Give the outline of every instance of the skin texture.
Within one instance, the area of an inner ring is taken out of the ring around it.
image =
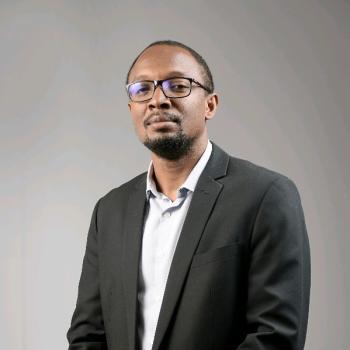
[[[191,94],[185,98],[169,99],[163,93],[158,86],[151,100],[139,103],[129,101],[128,105],[137,135],[142,143],[164,137],[174,137],[182,132],[188,137],[193,139],[192,147],[187,154],[176,160],[165,159],[151,151],[151,156],[154,168],[154,179],[158,189],[172,200],[176,199],[178,189],[185,180],[205,150],[208,139],[206,122],[214,117],[218,104],[218,97],[216,93],[208,94],[201,88],[193,85]],[[177,76],[191,77],[203,84],[203,75],[201,67],[192,56],[192,55],[183,48],[165,45],[157,45],[149,48],[138,59],[130,73],[129,83],[140,80],[153,80],[164,79]],[[174,117],[177,122],[168,121]]]

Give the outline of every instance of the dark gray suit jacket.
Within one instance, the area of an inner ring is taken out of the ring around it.
[[[291,180],[284,176],[241,159],[231,157],[214,144],[212,154],[197,184],[177,246],[170,270],[155,335],[153,350],[300,350],[304,348],[308,316],[310,288],[310,248],[300,198],[296,187]],[[137,335],[137,294],[139,258],[141,249],[143,217],[146,205],[146,172],[127,183],[109,192],[96,203],[92,216],[79,286],[77,303],[67,335],[71,350],[134,350],[138,348]]]

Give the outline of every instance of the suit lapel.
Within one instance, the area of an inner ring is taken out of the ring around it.
[[[142,230],[144,213],[146,201],[145,188],[146,188],[145,175],[135,187],[130,194],[127,206],[127,210],[125,220],[123,246],[123,278],[125,293],[128,324],[128,332],[130,348],[132,350],[136,349],[137,327],[137,303],[138,281],[139,262],[142,239]]]
[[[167,328],[172,317],[190,265],[192,257],[195,251],[205,227],[207,221],[212,211],[218,196],[222,189],[222,184],[215,180],[225,175],[229,159],[228,155],[213,143],[213,147],[212,154],[203,172],[200,177],[193,195],[192,199],[175,252],[169,273],[160,313],[158,321],[152,350],[158,350],[165,335]]]

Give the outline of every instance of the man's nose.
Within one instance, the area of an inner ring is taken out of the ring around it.
[[[160,85],[158,85],[155,90],[152,98],[148,103],[148,107],[152,109],[155,108],[160,108],[158,109],[164,108],[162,109],[170,108],[171,104],[170,99],[167,97],[165,95]]]

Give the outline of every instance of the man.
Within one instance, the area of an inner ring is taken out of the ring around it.
[[[304,348],[308,316],[310,285],[310,249],[300,198],[294,183],[285,176],[229,155],[208,139],[206,123],[215,115],[218,103],[210,70],[201,56],[190,48],[175,41],[161,41],[149,45],[136,59],[130,69],[127,79],[128,104],[139,140],[151,151],[151,162],[147,172],[114,189],[98,200],[93,211],[80,281],[77,304],[67,336],[72,350],[136,350],[204,350],[208,349],[267,350],[300,350]]]

